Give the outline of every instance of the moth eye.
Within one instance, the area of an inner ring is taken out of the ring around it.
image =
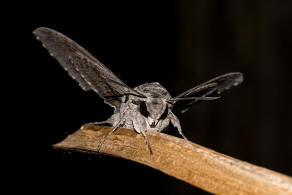
[[[139,105],[140,102],[138,101],[133,100],[130,102],[136,105]]]
[[[162,115],[161,115],[159,119],[162,120],[164,120],[168,115],[168,106],[166,106],[165,110]]]
[[[149,116],[149,112],[147,111],[147,107],[145,101],[143,101],[142,103],[141,101],[140,108],[140,112],[143,116],[148,117]]]

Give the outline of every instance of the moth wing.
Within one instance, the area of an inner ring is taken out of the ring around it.
[[[233,73],[228,73],[214,78],[208,81],[188,90],[175,97],[175,98],[194,97],[215,97],[219,95],[223,92],[231,88],[232,87],[236,86],[243,82],[243,77],[242,73],[238,72],[231,72]],[[174,112],[184,113],[190,109],[190,107],[199,102],[203,100],[187,100],[185,101],[179,101],[175,103],[173,108]]]
[[[43,45],[49,52],[60,64],[68,73],[73,79],[77,81],[81,88],[86,91],[93,90],[101,97],[103,98],[105,102],[118,109],[121,103],[121,98],[123,95],[130,94],[140,96],[144,96],[133,89],[129,87],[123,82],[106,67],[82,47],[72,40],[64,35],[54,30],[45,27],[41,27],[36,29],[33,33],[39,41],[40,40],[43,44]]]

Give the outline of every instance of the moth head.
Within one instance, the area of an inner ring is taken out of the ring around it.
[[[167,117],[168,113],[168,104],[164,99],[160,98],[147,98],[146,100],[141,102],[140,105],[140,113],[145,117],[146,117],[147,122],[151,128],[152,128],[156,127],[157,123],[161,120],[165,119]]]

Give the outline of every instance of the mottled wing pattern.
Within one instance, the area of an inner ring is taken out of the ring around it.
[[[241,83],[243,82],[243,76],[241,73],[237,72],[232,72],[234,73],[228,73],[214,78],[208,81],[188,90],[177,96],[174,98],[193,97],[207,97],[205,96],[212,97],[217,96],[219,95],[226,90],[230,89],[231,87],[236,86]],[[188,111],[190,107],[199,102],[203,100],[189,100],[187,101],[180,101],[176,102],[173,108],[174,112],[184,113],[184,112]]]
[[[73,79],[77,81],[82,89],[86,91],[93,90],[97,93],[108,103],[118,109],[120,105],[120,97],[126,94],[131,94],[139,96],[144,96],[133,89],[129,87],[124,83],[116,76],[106,67],[88,52],[71,39],[60,33],[51,29],[42,27],[37,29],[33,33],[37,39],[41,41],[43,45],[50,53],[61,65],[68,73]]]

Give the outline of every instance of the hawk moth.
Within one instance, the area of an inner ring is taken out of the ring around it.
[[[72,40],[64,35],[54,30],[45,27],[41,27],[32,32],[40,42],[42,42],[44,47],[49,51],[50,55],[54,57],[75,81],[76,80],[81,88],[86,91],[93,90],[108,104],[114,108],[114,112],[112,116],[105,121],[99,122],[94,122],[95,125],[104,124],[109,124],[113,126],[112,130],[99,141],[98,146],[98,152],[107,137],[120,127],[131,128],[144,137],[150,153],[152,155],[152,150],[146,134],[146,130],[161,132],[171,123],[176,127],[180,135],[185,139],[187,139],[184,135],[179,121],[174,113],[183,113],[195,104],[201,101],[217,99],[222,92],[230,88],[239,84],[243,81],[243,75],[238,72],[229,73],[219,76],[186,91],[173,98],[166,89],[162,85],[157,82],[147,83],[138,86],[134,88],[128,86],[99,61],[82,47]]]

